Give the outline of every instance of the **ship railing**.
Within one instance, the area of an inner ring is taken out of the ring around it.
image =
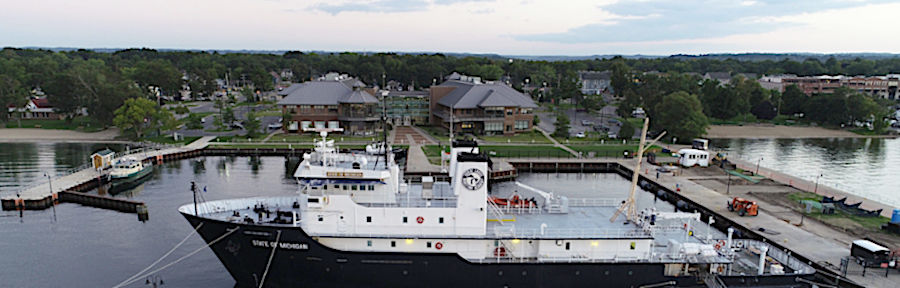
[[[555,228],[533,229],[510,229],[506,227],[495,227],[489,234],[489,236],[500,237],[527,238],[555,237],[578,238],[646,238],[652,236],[648,232],[638,229],[613,228],[609,229],[591,229],[569,228]]]
[[[416,207],[423,208],[421,207],[436,208],[455,208],[457,205],[457,197],[435,197],[427,199],[420,199],[422,198],[412,199],[409,197],[398,197],[394,203],[359,203],[360,205],[370,207]]]
[[[625,199],[605,198],[569,198],[568,203],[570,207],[618,207]]]

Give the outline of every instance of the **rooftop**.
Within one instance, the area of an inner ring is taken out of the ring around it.
[[[362,82],[353,78],[334,81],[325,80],[319,81],[311,81],[292,85],[279,92],[280,95],[285,95],[286,97],[277,103],[280,105],[337,105],[340,103],[376,103],[379,101],[375,97],[368,92],[359,88],[366,86]]]
[[[452,91],[438,101],[438,104],[456,109],[469,109],[489,107],[507,107],[536,108],[537,106],[531,98],[515,90],[508,86],[500,84],[484,84],[454,80],[449,80],[438,86],[447,87],[455,87]]]

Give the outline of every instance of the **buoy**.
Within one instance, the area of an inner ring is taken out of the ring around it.
[[[418,216],[416,219],[417,223],[422,224],[424,222],[424,218],[422,216]]]
[[[435,247],[438,251],[439,250],[443,248],[443,244],[441,242],[437,242],[435,245]]]

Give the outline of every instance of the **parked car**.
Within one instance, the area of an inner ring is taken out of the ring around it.
[[[609,118],[608,123],[618,126],[621,126],[622,124],[622,122],[616,119],[610,119]]]
[[[579,132],[575,134],[575,137],[578,138],[584,138],[586,137],[585,132]]]
[[[593,124],[593,122],[586,120],[582,120],[581,123],[584,126],[592,126]]]
[[[617,134],[614,132],[608,132],[607,137],[611,139],[615,139],[617,138]]]
[[[268,129],[278,129],[282,128],[282,123],[280,122],[275,122],[268,125]]]

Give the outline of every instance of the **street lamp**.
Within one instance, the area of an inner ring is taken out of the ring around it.
[[[53,201],[53,194],[52,183],[51,174],[46,172],[44,172],[44,176],[48,178],[48,184],[51,196],[51,201]],[[51,203],[51,204],[53,211],[54,218],[54,222],[56,222],[57,218],[56,216],[55,205],[57,203]]]
[[[754,173],[758,175],[759,173],[759,166],[762,159],[763,161],[763,157],[760,157],[758,160],[756,169],[756,173]]]
[[[817,189],[819,178],[823,176],[823,174],[820,174],[816,176],[815,186],[814,190],[814,194],[817,194]]]

